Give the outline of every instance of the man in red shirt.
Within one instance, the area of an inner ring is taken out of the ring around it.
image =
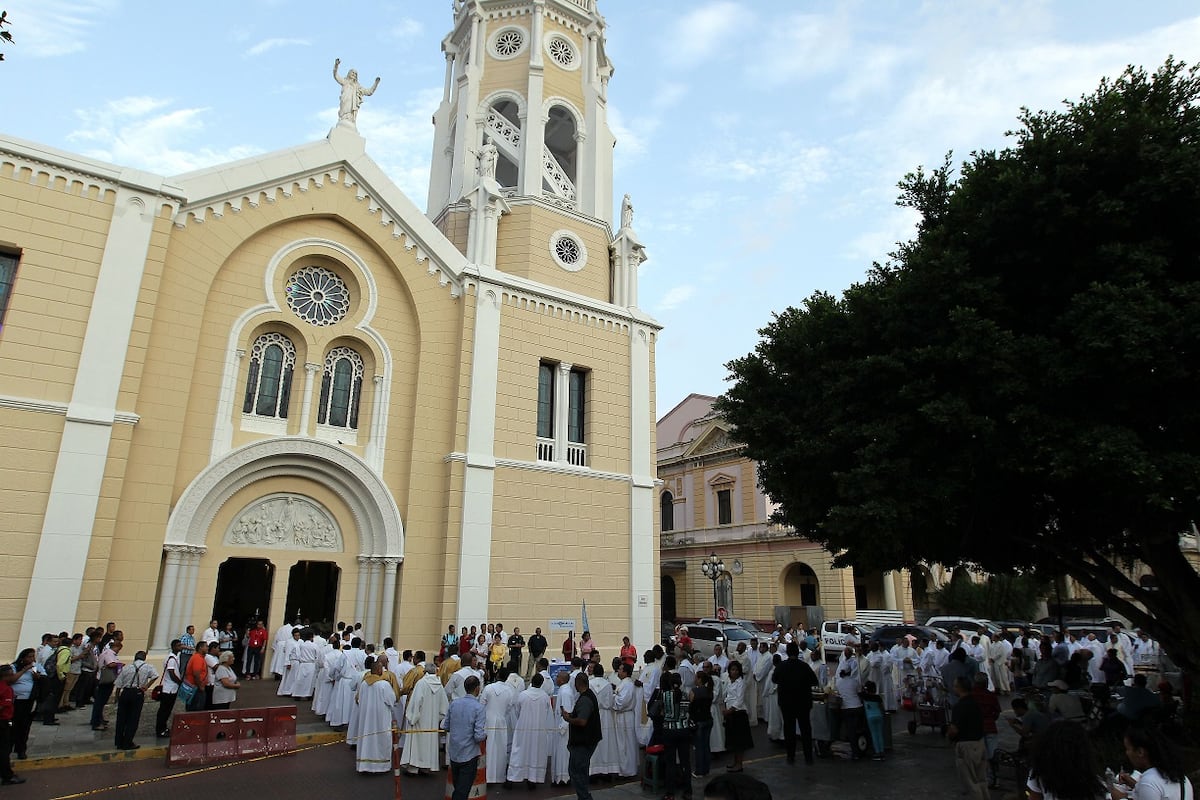
[[[260,679],[266,642],[268,637],[268,633],[262,620],[259,620],[249,632],[247,637],[248,657],[246,674],[248,680]]]
[[[14,691],[11,685],[16,676],[12,666],[6,664],[0,667],[0,784],[7,785],[20,784],[26,781],[22,778],[16,776],[11,766],[10,753],[12,742],[14,707]]]
[[[198,647],[186,664],[184,676],[185,685],[189,684],[197,689],[186,706],[186,711],[198,711],[204,709],[206,697],[205,690],[208,679],[208,666],[203,649]]]
[[[632,645],[628,635],[622,638],[623,644],[620,650],[620,654],[621,661],[631,667],[636,666],[637,654],[636,647]]]
[[[690,656],[693,651],[693,642],[689,635],[687,626],[680,626],[677,633],[676,642],[677,646],[681,649],[684,655]]]

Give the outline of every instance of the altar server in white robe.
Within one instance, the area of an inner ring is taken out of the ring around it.
[[[343,661],[338,672],[338,679],[333,689],[326,717],[328,723],[334,727],[348,725],[354,703],[354,694],[364,671],[365,654],[362,648],[353,648],[343,651]]]
[[[710,736],[710,753],[723,753],[726,749],[725,724],[724,723],[725,701],[728,685],[728,680],[719,666],[710,661],[706,663],[711,671],[713,682],[713,699],[712,704],[714,724]]]
[[[497,681],[487,685],[481,692],[479,699],[485,710],[486,746],[486,782],[491,783],[499,783],[507,781],[508,765],[511,742],[509,723],[509,712],[514,700],[512,689],[506,682]],[[501,673],[507,681],[507,669],[502,669]]]
[[[293,653],[300,643],[302,629],[297,627],[292,630],[291,639],[285,642],[280,651],[280,660],[283,671],[281,680],[277,692],[277,696],[290,696],[295,677],[292,660]]]
[[[759,719],[769,719],[769,712],[765,698],[768,688],[768,684],[772,684],[771,677],[773,666],[773,657],[768,642],[764,641],[759,643],[759,649],[751,677],[757,686],[757,693],[758,703],[755,712]]]
[[[334,689],[344,663],[344,656],[340,648],[341,637],[331,636],[330,641],[331,649],[327,651],[323,657],[320,684],[315,694],[312,709],[314,713],[322,717],[327,716],[334,693]]]
[[[547,730],[556,730],[550,695],[546,693],[543,676],[535,673],[530,687],[519,694],[514,705],[516,720],[512,736],[511,750],[506,777],[508,782],[521,781],[537,784],[545,781],[552,740],[547,734]]]
[[[292,633],[294,626],[285,621],[274,634],[270,671],[277,676],[282,676],[287,666],[286,652],[288,644],[292,641]]]
[[[996,693],[1007,696],[1011,691],[1012,679],[1009,665],[1013,650],[1011,643],[1004,636],[1000,636],[990,645],[988,654],[993,674]]]
[[[436,673],[436,667],[432,662],[425,666],[426,675],[416,682],[406,710],[406,720],[410,729],[433,732],[408,733],[401,760],[401,766],[406,767],[409,774],[415,774],[419,770],[436,771],[440,769],[439,746],[439,731],[448,709],[448,702],[445,690]]]
[[[552,736],[553,748],[551,752],[551,780],[555,784],[570,782],[568,742],[568,723],[562,717],[561,711],[572,712],[578,695],[570,684],[568,671],[564,670],[557,674],[556,679],[557,686],[553,716],[556,718],[556,733]]]
[[[482,685],[484,681],[484,673],[474,667],[475,662],[473,657],[469,653],[463,661],[461,667],[450,675],[446,683],[444,684],[448,702],[452,702],[466,695],[465,684],[466,679],[473,676],[479,679]]]
[[[764,686],[764,708],[767,720],[767,738],[772,741],[784,741],[784,736],[782,711],[778,703],[778,685],[772,680],[769,672],[768,678]],[[772,670],[784,660],[777,653],[771,655],[771,662]],[[714,729],[720,723],[714,723]],[[714,714],[714,720],[718,719]]]
[[[366,685],[363,680],[370,675],[371,665],[378,663],[375,655],[368,655],[364,669],[358,673],[358,679],[354,685],[354,700],[350,709],[346,733],[346,743],[352,748],[357,747],[362,729],[361,705],[359,701],[360,695]]]
[[[613,708],[614,700],[614,688],[606,677],[603,666],[595,662],[590,669],[589,687],[598,700],[602,737],[591,758],[590,775],[611,775],[618,774],[620,766],[615,737],[611,734],[615,724]]]
[[[624,777],[630,777],[638,774],[639,749],[636,729],[637,717],[640,710],[640,695],[632,678],[632,668],[626,664],[621,664],[617,671],[619,681],[614,693],[613,706],[614,721],[612,734],[617,746],[618,774]]]
[[[757,725],[758,691],[757,681],[753,677],[752,668],[747,646],[745,642],[739,642],[735,650],[730,656],[730,661],[736,661],[742,666],[742,675],[746,677],[744,681],[744,698],[749,717],[749,722],[752,727]]]
[[[383,662],[374,660],[359,689],[357,697],[359,726],[360,730],[355,756],[357,771],[361,773],[381,773],[392,771],[392,737],[393,709],[396,699],[393,685],[383,673]]]
[[[318,646],[314,641],[314,636],[311,629],[305,629],[301,635],[300,641],[295,644],[290,655],[292,678],[291,696],[295,699],[309,699],[313,696],[315,684],[316,663],[320,651]]]

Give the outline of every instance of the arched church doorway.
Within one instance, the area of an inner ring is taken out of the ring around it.
[[[257,558],[229,558],[219,566],[212,615],[222,626],[227,622],[233,622],[236,630],[244,631],[251,620],[262,619],[269,620],[269,607],[275,567],[269,560]]]
[[[285,619],[292,620],[297,618],[310,620],[311,624],[326,630],[332,630],[335,625],[333,618],[335,613],[340,570],[335,562],[321,561],[301,561],[290,567],[288,588],[285,606]]]
[[[672,577],[664,575],[660,580],[662,619],[669,621],[674,622],[677,615],[676,598],[676,584]]]
[[[815,606],[820,605],[819,581],[813,569],[808,564],[797,562],[790,565],[785,574],[784,581],[784,605],[791,607]]]

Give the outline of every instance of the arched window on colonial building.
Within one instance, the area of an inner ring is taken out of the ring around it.
[[[364,361],[356,351],[346,346],[339,346],[330,350],[325,359],[318,412],[318,425],[357,431],[362,384],[365,371]]]
[[[660,501],[661,527],[661,532],[669,532],[674,530],[674,500],[671,491],[664,491],[661,496]]]
[[[287,419],[289,398],[296,357],[296,349],[289,337],[277,332],[270,332],[259,336],[252,345],[243,406],[243,414],[268,418]]]

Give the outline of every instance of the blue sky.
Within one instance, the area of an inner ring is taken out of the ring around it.
[[[617,68],[610,86],[610,121],[617,135],[615,193],[633,195],[638,232],[651,254],[641,272],[640,305],[666,325],[658,346],[658,408],[660,416],[690,392],[721,393],[727,361],[751,350],[770,315],[818,290],[841,291],[912,233],[913,216],[894,206],[896,181],[918,165],[937,165],[948,150],[961,159],[972,150],[1002,147],[1021,105],[1047,109],[1089,91],[1130,62],[1154,68],[1170,53],[1190,63],[1200,60],[1200,11],[1194,2],[909,2],[777,3],[724,0],[599,0],[609,24],[608,51]],[[422,208],[433,137],[430,116],[440,100],[444,63],[438,44],[450,26],[450,0],[345,3],[245,0],[236,4],[112,0],[0,0],[13,22],[15,39],[0,70],[4,101],[0,132],[168,175],[322,138],[336,120],[337,87],[330,74],[334,57],[382,85],[365,103],[358,119],[370,153]]]

